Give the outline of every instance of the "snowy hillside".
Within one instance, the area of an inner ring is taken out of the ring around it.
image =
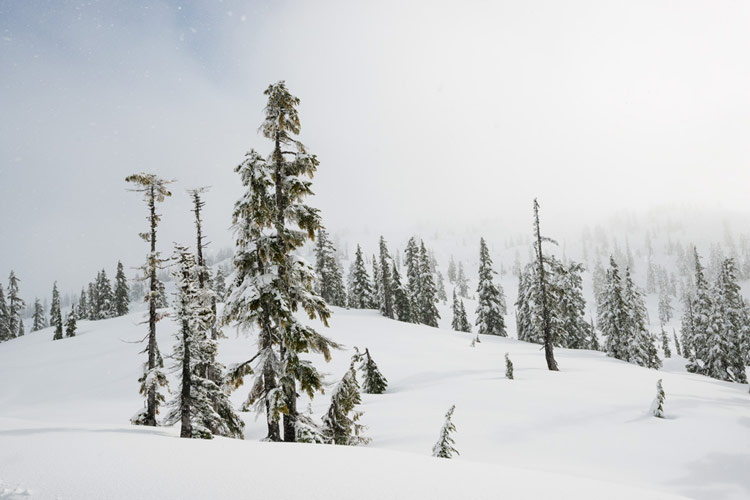
[[[4,343],[0,357],[0,498],[63,499],[213,499],[246,498],[405,499],[468,498],[661,499],[682,498],[740,500],[750,496],[750,399],[745,386],[685,373],[681,358],[666,359],[664,370],[656,371],[611,359],[599,352],[556,349],[561,372],[547,371],[540,346],[503,338],[485,337],[472,349],[471,335],[388,320],[373,311],[335,310],[327,334],[345,346],[329,363],[313,358],[334,384],[348,368],[353,346],[368,347],[390,385],[384,395],[363,395],[362,420],[373,443],[364,447],[258,442],[266,434],[264,421],[245,412],[246,441],[217,438],[210,441],[178,439],[179,428],[132,427],[127,421],[144,402],[137,392],[142,360],[142,312],[98,322],[80,321],[78,336],[53,343],[49,328]],[[448,461],[429,457],[447,409],[455,403],[457,459]],[[228,338],[220,343],[220,357],[225,364],[244,361],[256,352],[253,340],[225,328]],[[647,414],[660,377],[666,390],[665,420]],[[175,324],[169,319],[159,322],[158,339],[163,353],[171,353]],[[320,417],[328,405],[329,391],[312,402],[313,415]],[[503,356],[508,352],[515,366],[515,380],[506,380]],[[290,462],[299,473],[290,485],[282,470]],[[237,407],[246,395],[246,385],[232,395]],[[450,314],[442,309],[443,325]]]

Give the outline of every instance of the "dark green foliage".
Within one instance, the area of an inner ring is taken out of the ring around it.
[[[34,307],[32,321],[32,332],[37,331],[46,327],[46,320],[42,304],[40,300],[36,298],[34,303]]]
[[[424,243],[420,241],[419,262],[419,269],[420,273],[418,290],[419,294],[417,298],[417,310],[419,314],[419,322],[426,325],[437,327],[440,316],[436,306],[438,300],[436,287],[434,282],[429,259]]]
[[[477,293],[478,303],[476,313],[477,315],[476,324],[479,328],[479,334],[495,335],[505,337],[507,335],[504,318],[504,297],[501,285],[496,285],[493,280],[495,272],[492,267],[492,261],[485,241],[482,237],[480,240],[480,258],[479,273]]]
[[[19,297],[19,284],[20,280],[16,277],[15,273],[11,270],[9,280],[7,298],[8,329],[11,337],[17,337],[23,335],[23,330],[21,314],[25,307],[25,302]]]
[[[365,309],[370,307],[373,293],[373,288],[368,274],[366,268],[361,248],[358,244],[354,259],[349,275],[348,294],[348,303],[349,307],[357,309]]]
[[[76,314],[75,306],[73,306],[70,312],[67,316],[65,324],[65,337],[75,337],[77,329]]]
[[[129,288],[122,263],[118,260],[115,281],[114,296],[113,298],[114,302],[113,306],[114,314],[117,316],[123,316],[129,312]]]
[[[360,368],[364,373],[362,388],[362,392],[369,394],[381,394],[385,392],[387,388],[387,379],[382,375],[370,354],[368,349],[366,348],[364,354],[359,356],[360,360]]]
[[[394,262],[392,266],[394,311],[397,319],[403,322],[413,323],[414,319],[412,311],[412,304],[408,296],[407,292],[402,285],[400,274]]]
[[[63,322],[61,310],[60,297],[56,281],[53,285],[52,300],[50,308],[50,325],[54,327],[53,340],[58,340],[63,338]]]
[[[452,299],[452,311],[453,315],[451,329],[462,332],[471,332],[471,326],[468,320],[464,306],[463,301],[458,299],[456,295],[456,291],[454,289]]]
[[[316,283],[316,291],[325,299],[328,304],[342,307],[346,307],[346,296],[341,269],[336,256],[336,250],[325,229],[319,228],[317,235],[317,239],[315,247],[315,269],[317,278]]]
[[[9,322],[9,315],[7,305],[3,291],[2,285],[0,283],[0,342],[6,341],[12,338]]]
[[[391,269],[393,264],[387,246],[385,239],[381,236],[379,242],[378,277],[377,275],[379,298],[379,304],[381,313],[386,317],[394,319],[394,312],[393,301],[394,303],[393,277],[391,273]]]

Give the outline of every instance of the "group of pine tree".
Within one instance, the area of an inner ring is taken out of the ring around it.
[[[158,270],[170,265],[176,286],[173,313],[177,325],[171,369],[180,383],[163,423],[180,423],[182,438],[210,438],[215,435],[241,437],[244,424],[227,397],[250,377],[249,392],[241,411],[253,410],[265,416],[268,440],[350,444],[368,443],[357,407],[361,392],[381,394],[388,385],[367,348],[362,354],[357,351],[346,373],[333,390],[328,411],[318,419],[297,407],[302,392],[311,398],[324,389],[323,374],[303,355],[318,352],[328,361],[333,351],[342,347],[297,319],[298,310],[326,325],[331,313],[327,304],[346,305],[351,299],[345,292],[340,267],[317,210],[303,202],[311,193],[311,180],[319,162],[296,137],[301,127],[296,109],[300,100],[290,94],[283,81],[269,86],[265,92],[268,100],[261,132],[273,144],[271,153],[265,157],[252,149],[236,169],[246,192],[235,204],[232,227],[235,235],[234,270],[225,294],[223,274],[212,281],[203,255],[205,245],[201,214],[205,188],[190,190],[196,231],[195,252],[177,244],[172,259],[162,259],[157,247],[157,229],[162,218],[155,208],[173,194],[168,189],[173,181],[144,173],[131,175],[126,179],[143,198],[148,210],[149,231],[140,235],[150,245],[142,275],[147,279],[148,328],[143,374],[139,380],[145,405],[130,419],[134,424],[155,426],[161,405],[165,405],[164,389],[168,382],[163,356],[156,341],[156,326],[160,319]],[[215,359],[222,327],[231,324],[241,331],[257,335],[257,351],[246,361],[226,368]],[[317,237],[315,269],[297,254],[300,248]],[[217,302],[224,299],[225,306],[220,317],[217,313]],[[374,300],[370,286],[366,306]],[[363,386],[357,381],[357,372],[363,373]],[[384,300],[383,308],[399,307]],[[391,283],[380,275],[380,283]]]

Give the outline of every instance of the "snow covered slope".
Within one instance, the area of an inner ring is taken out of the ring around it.
[[[510,339],[482,337],[482,342],[470,348],[471,335],[386,320],[373,311],[334,310],[329,336],[347,346],[328,365],[316,358],[335,383],[348,367],[352,346],[368,347],[390,385],[385,395],[363,395],[363,421],[373,442],[364,448],[258,442],[264,435],[264,422],[247,413],[246,441],[218,438],[211,441],[179,440],[177,428],[143,428],[130,426],[127,419],[143,404],[138,392],[142,345],[133,343],[146,335],[141,313],[99,322],[80,321],[78,337],[53,342],[49,328],[0,345],[0,498],[67,499],[227,499],[234,498],[387,499],[556,498],[569,499],[664,499],[681,498],[741,500],[750,497],[750,398],[746,387],[685,373],[680,358],[673,358],[658,372],[611,359],[598,352],[556,350],[562,372],[547,372],[539,346]],[[443,420],[443,414],[455,403],[456,445],[462,456],[450,461],[429,457]],[[220,351],[224,363],[243,361],[255,353],[253,341],[228,329]],[[667,395],[664,421],[647,415],[660,377]],[[159,341],[164,354],[171,352],[173,322],[159,322]],[[515,366],[515,380],[505,380],[503,355],[508,352]],[[320,416],[327,406],[329,393],[312,401],[313,414]],[[283,465],[295,470],[293,485],[283,475]],[[233,395],[238,405],[246,394],[244,386]]]

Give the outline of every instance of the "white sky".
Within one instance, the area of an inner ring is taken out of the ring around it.
[[[366,225],[376,233],[410,229],[415,223],[458,226],[479,219],[514,230],[528,226],[531,199],[536,196],[555,217],[591,218],[624,207],[636,209],[683,200],[749,212],[750,158],[750,2],[671,1],[357,2],[85,2],[0,0],[0,270],[2,283],[11,267],[21,276],[24,296],[47,295],[55,278],[65,291],[78,289],[102,267],[113,273],[117,258],[132,267],[142,261],[146,247],[136,234],[144,229],[145,207],[137,195],[126,191],[125,175],[143,170],[178,179],[174,197],[165,203],[161,250],[169,255],[172,241],[192,243],[192,227],[185,188],[213,185],[206,207],[207,231],[217,247],[231,245],[230,210],[241,189],[233,168],[251,146],[264,152],[269,147],[256,132],[262,118],[263,89],[281,78],[301,100],[302,139],[321,162],[312,204],[322,209],[326,225],[334,231]]]

